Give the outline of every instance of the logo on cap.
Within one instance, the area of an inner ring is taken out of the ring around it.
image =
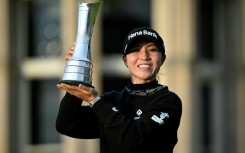
[[[128,36],[128,40],[129,40],[135,37],[145,35],[153,37],[156,39],[158,39],[157,34],[154,32],[146,30],[139,30],[141,31],[137,31],[133,33]]]
[[[122,50],[124,55],[127,54],[127,49],[129,46],[133,41],[133,40],[137,40],[139,38],[146,38],[146,39],[151,41],[155,43],[155,44],[162,53],[165,54],[165,50],[162,38],[161,37],[156,31],[150,28],[146,27],[140,27],[142,28],[137,28],[128,33],[127,37],[125,37],[123,44],[123,50]]]

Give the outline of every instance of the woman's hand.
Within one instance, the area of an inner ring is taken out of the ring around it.
[[[72,47],[69,49],[65,59],[68,60],[69,60],[69,58],[73,55],[75,47],[75,42]]]
[[[61,83],[62,84],[58,84],[57,86],[59,89],[63,89],[64,90],[72,95],[73,95],[85,101],[85,102],[89,102],[96,98],[98,95],[98,93],[96,89],[92,87],[88,87],[82,84],[79,84],[79,86],[74,86]]]

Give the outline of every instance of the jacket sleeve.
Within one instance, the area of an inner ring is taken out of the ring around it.
[[[94,138],[98,138],[99,136],[99,125],[98,120],[96,116],[89,106],[82,106],[82,100],[76,97],[71,95],[67,92],[61,101],[56,121],[56,129],[59,133],[75,138],[81,138],[85,139]]]

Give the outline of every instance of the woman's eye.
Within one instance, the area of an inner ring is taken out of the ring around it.
[[[132,48],[128,51],[131,52],[136,52],[140,51],[140,48],[136,47]]]
[[[158,49],[156,48],[150,48],[149,51],[154,52],[158,51]]]

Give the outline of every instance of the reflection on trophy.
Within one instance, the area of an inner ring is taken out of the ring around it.
[[[92,82],[92,66],[91,57],[90,44],[94,25],[98,11],[101,6],[103,2],[101,0],[100,2],[88,3],[78,2],[78,23],[76,40],[74,52],[71,58],[67,61],[66,65],[62,79],[59,83],[64,83],[68,84],[73,85],[83,84],[87,86],[91,86]]]

